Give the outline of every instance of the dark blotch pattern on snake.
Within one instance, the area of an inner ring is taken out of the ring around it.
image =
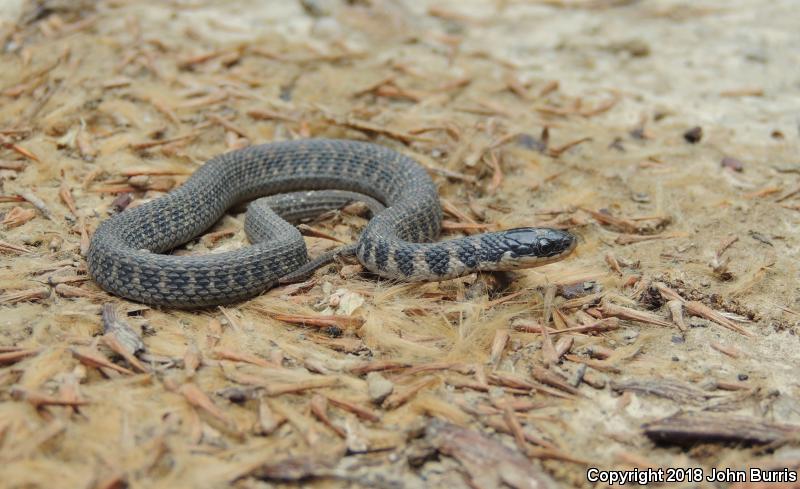
[[[335,196],[325,199],[325,191],[332,189],[366,195],[386,207],[371,218],[356,245],[348,248],[368,270],[384,277],[404,281],[443,280],[483,270],[506,270],[535,266],[564,258],[575,246],[575,237],[564,231],[541,228],[522,228],[432,243],[439,236],[442,214],[435,185],[424,168],[406,156],[379,145],[345,140],[308,139],[259,145],[219,155],[200,167],[185,183],[167,195],[114,216],[100,224],[92,239],[87,258],[89,275],[104,289],[119,296],[149,304],[189,308],[234,302],[253,297],[276,285],[279,279],[309,265],[304,240],[296,228],[281,218],[298,220],[344,204],[348,197]],[[270,195],[251,203],[244,226],[252,245],[232,251],[202,255],[178,256],[162,254],[200,235],[235,204]]]

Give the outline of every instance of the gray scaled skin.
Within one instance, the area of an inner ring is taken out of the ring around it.
[[[310,139],[258,145],[218,155],[199,168],[185,183],[167,195],[109,218],[95,231],[86,257],[89,274],[102,288],[121,297],[148,304],[184,308],[193,308],[235,302],[253,297],[276,285],[282,277],[309,272],[307,249],[298,230],[281,217],[296,220],[339,207],[355,193],[366,197],[375,213],[355,245],[341,251],[354,254],[367,269],[380,276],[401,281],[443,280],[479,271],[506,270],[536,266],[564,258],[575,248],[576,240],[569,232],[544,228],[521,228],[432,243],[440,234],[442,213],[435,185],[424,168],[406,156],[379,145],[345,140]],[[252,245],[232,251],[195,256],[173,256],[164,253],[198,236],[215,223],[232,206],[264,196],[273,196],[252,204],[244,226]]]

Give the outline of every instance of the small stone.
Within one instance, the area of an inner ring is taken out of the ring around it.
[[[331,17],[322,17],[315,22],[312,29],[312,33],[316,36],[323,39],[336,39],[342,37],[342,29],[338,21]]]
[[[702,127],[698,126],[692,128],[685,132],[683,136],[686,141],[692,144],[694,144],[698,142],[702,139],[703,133]]]
[[[633,57],[646,57],[650,55],[651,51],[649,44],[640,39],[631,39],[614,43],[607,47],[608,50],[615,53],[626,53]]]
[[[582,378],[582,382],[596,389],[604,389],[606,385],[606,380],[602,374],[596,373],[590,370],[586,370]]]
[[[609,149],[614,149],[623,152],[625,151],[625,149],[622,138],[618,137],[617,136],[609,145]]]
[[[372,402],[376,404],[381,404],[393,391],[393,383],[388,380],[379,373],[377,372],[370,372],[366,377],[368,388],[369,396]]]
[[[578,387],[582,381],[588,367],[584,364],[578,364],[577,368],[568,368],[567,382],[574,387]],[[571,365],[575,365],[573,364],[570,362]]]
[[[629,131],[629,135],[635,139],[642,140],[644,140],[648,138],[644,127],[640,126],[633,129]]]
[[[332,338],[340,338],[345,333],[340,327],[335,325],[331,325],[320,330]]]
[[[521,146],[527,149],[542,152],[547,149],[547,144],[541,140],[529,134],[523,133],[518,136],[516,142]]]
[[[489,290],[489,285],[479,276],[477,280],[466,289],[465,296],[465,300],[472,300],[480,298],[488,294]]]
[[[585,296],[594,292],[596,283],[591,281],[587,282],[581,282],[559,286],[558,291],[559,295],[569,300]]]
[[[302,7],[309,16],[314,17],[323,17],[332,15],[334,10],[334,1],[330,0],[301,0],[300,3]]]
[[[729,169],[738,172],[742,172],[744,168],[744,164],[739,160],[735,158],[725,156],[721,161],[721,167]]]
[[[750,230],[752,231],[749,231],[749,235],[754,239],[758,241],[767,245],[775,247],[774,246],[774,245],[767,237],[762,234],[758,232],[754,231]]]
[[[226,399],[235,404],[242,404],[248,400],[253,398],[254,393],[252,389],[241,388],[237,387],[231,387],[217,391],[217,395],[218,395]]]
[[[149,175],[135,175],[128,178],[128,183],[132,186],[138,189],[147,189],[151,182],[151,179]]]
[[[699,318],[695,317],[691,317],[689,321],[689,326],[692,328],[703,328],[708,327],[708,323],[706,320]]]
[[[623,334],[623,338],[629,342],[633,342],[635,340],[639,337],[639,332],[635,330],[626,330]]]
[[[133,200],[133,196],[129,193],[124,193],[117,196],[112,202],[111,207],[114,212],[118,213],[126,209]]]
[[[417,468],[431,461],[436,459],[438,453],[433,446],[432,446],[419,443],[411,445],[406,451],[407,459],[409,465],[414,468]]]
[[[649,44],[642,40],[638,39],[634,39],[626,43],[625,46],[626,51],[630,53],[633,57],[644,57],[649,56],[651,50]]]
[[[737,378],[738,378],[739,381],[745,381],[749,379],[749,376],[746,374],[738,374]]]

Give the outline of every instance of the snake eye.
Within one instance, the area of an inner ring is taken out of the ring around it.
[[[552,240],[545,238],[541,238],[538,243],[540,254],[544,256],[550,256],[555,255],[566,249],[564,245],[560,245],[558,241]]]
[[[539,238],[538,245],[538,254],[541,256],[549,257],[559,255],[572,249],[576,243],[575,237],[569,233],[561,230],[547,229],[544,236]]]

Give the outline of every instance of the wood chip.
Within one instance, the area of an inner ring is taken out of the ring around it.
[[[310,406],[311,413],[332,430],[340,437],[344,439],[348,436],[344,429],[333,423],[327,413],[328,400],[323,396],[319,394],[315,394],[311,399]]]
[[[118,337],[111,335],[107,335],[103,337],[103,343],[110,349],[125,359],[133,368],[142,373],[148,372],[151,370],[146,366],[129,350],[129,346],[122,343]]]
[[[178,388],[178,392],[193,406],[204,411],[225,424],[232,427],[233,423],[226,413],[219,408],[198,386],[190,382],[182,385]]]
[[[48,298],[51,293],[51,289],[48,287],[38,287],[29,289],[7,292],[0,296],[0,304],[12,304],[22,302],[36,302]]]
[[[404,369],[412,366],[408,363],[389,360],[377,360],[374,361],[358,363],[348,368],[348,371],[356,375],[363,375],[371,372],[390,371]]]
[[[564,391],[574,395],[579,395],[578,389],[568,384],[564,378],[544,368],[536,366],[532,366],[531,373],[533,378],[542,383]]]
[[[109,298],[102,293],[95,292],[78,287],[69,285],[64,283],[58,283],[53,289],[57,295],[67,298],[87,298],[93,300],[106,300]]]
[[[66,183],[63,181],[59,189],[59,196],[64,204],[66,205],[72,215],[76,217],[78,216],[78,211],[74,199],[70,190]]]
[[[687,233],[683,232],[674,232],[670,233],[664,233],[653,235],[646,235],[646,236],[626,234],[621,234],[615,239],[615,243],[622,245],[626,245],[649,241],[682,238],[687,236]]]
[[[35,210],[31,209],[24,209],[18,206],[13,208],[7,213],[5,215],[1,223],[8,229],[20,226],[34,219],[37,215]]]
[[[225,360],[237,362],[244,362],[264,367],[280,368],[280,365],[277,365],[269,361],[251,354],[240,352],[236,352],[231,350],[218,348],[213,351],[214,357],[221,360]]]
[[[495,371],[488,376],[488,380],[493,384],[508,387],[525,391],[534,391],[560,398],[567,399],[573,399],[573,396],[557,390],[541,385],[536,384],[520,377],[517,375],[505,372],[499,372]]]
[[[328,395],[326,396],[330,403],[340,408],[350,412],[363,419],[369,421],[376,422],[380,420],[380,415],[371,409],[361,406],[355,403]]]
[[[686,412],[648,423],[643,426],[645,434],[652,440],[659,443],[683,445],[689,445],[699,443],[741,443],[761,445],[775,443],[796,438],[800,432],[800,426],[774,423],[744,416],[724,415],[700,412]]]
[[[258,423],[256,427],[256,433],[266,437],[272,433],[286,421],[285,417],[276,414],[269,405],[269,401],[265,398],[261,398],[259,401],[258,414]]]
[[[624,381],[611,382],[611,389],[617,391],[630,391],[647,395],[652,395],[671,400],[679,404],[685,404],[700,405],[715,395],[706,392],[689,384],[676,380],[670,379],[644,378],[638,379],[622,380]]]
[[[17,153],[35,162],[40,162],[40,158],[30,151],[16,144],[10,144],[10,148]]]
[[[283,455],[277,456],[271,453],[258,462],[239,472],[233,480],[248,477],[268,481],[275,481],[283,483],[290,481],[302,482],[317,476],[329,476],[345,454],[343,448],[333,450],[325,450],[324,454]]]
[[[0,365],[6,365],[15,363],[20,361],[31,356],[37,355],[41,350],[37,348],[31,349],[21,349],[13,351],[8,351],[0,353]]]
[[[22,161],[0,161],[0,169],[15,171],[20,172],[25,169],[27,165]]]
[[[340,381],[334,377],[323,377],[321,378],[291,383],[271,383],[265,384],[265,393],[270,396],[277,396],[289,393],[297,393],[305,391],[336,386]]]
[[[193,377],[202,362],[202,355],[196,343],[192,341],[187,346],[183,359],[184,369],[188,378]]]
[[[709,345],[712,348],[720,352],[733,358],[741,358],[742,354],[741,350],[732,346],[726,345],[716,342],[710,342]]]
[[[672,323],[661,318],[651,313],[637,310],[612,303],[604,299],[599,309],[605,316],[612,316],[621,319],[649,324],[666,327],[672,327]]]
[[[410,385],[396,388],[393,393],[384,401],[383,406],[385,409],[390,410],[394,409],[404,404],[414,397],[421,390],[432,387],[439,384],[439,379],[432,377],[426,377]]]
[[[621,369],[614,365],[604,361],[596,360],[592,359],[582,358],[576,355],[569,354],[565,354],[564,358],[572,362],[584,364],[596,370],[613,373],[621,373]]]
[[[505,485],[515,489],[532,489],[555,488],[554,484],[545,473],[535,468],[525,456],[512,450],[505,445],[473,430],[435,420],[428,424],[426,431],[426,439],[440,452],[457,460],[468,475],[472,486],[483,489],[496,488]]]
[[[51,396],[51,395],[15,386],[10,391],[12,398],[28,402],[35,407],[46,406],[80,406],[89,404],[89,401],[81,399],[69,399]]]
[[[74,347],[70,350],[74,357],[86,365],[97,368],[105,368],[113,370],[123,374],[131,375],[135,372],[115,364],[105,357],[103,354],[96,350],[91,348]]]
[[[701,317],[708,320],[716,323],[722,326],[746,336],[751,337],[755,335],[735,323],[718,312],[697,301],[690,301],[685,303],[685,307],[688,313],[692,315]]]
[[[19,195],[39,210],[45,218],[52,221],[54,216],[45,203],[35,194],[29,190],[25,190],[20,192],[19,191]]]
[[[510,337],[508,330],[504,329],[498,329],[495,333],[490,352],[489,364],[494,368],[496,368],[499,362]]]
[[[330,327],[335,326],[343,329],[358,328],[364,323],[364,319],[359,317],[337,316],[311,315],[288,314],[272,313],[271,316],[276,320],[292,324],[297,324],[305,326],[324,327]]]
[[[428,138],[417,136],[388,128],[369,122],[352,118],[340,118],[333,116],[328,116],[328,121],[333,124],[349,128],[363,132],[370,135],[382,135],[401,142],[405,144],[410,144],[416,141],[428,141]]]
[[[143,150],[176,142],[185,141],[192,139],[198,136],[200,134],[197,132],[192,132],[190,133],[170,138],[155,140],[147,141],[138,143],[134,143],[130,145],[132,149],[137,150]]]
[[[115,306],[111,303],[105,303],[102,308],[102,323],[105,335],[114,337],[121,346],[131,355],[135,355],[146,350],[141,335],[128,325],[117,313]]]
[[[667,305],[671,315],[673,321],[682,332],[684,332],[688,329],[683,317],[683,301],[673,299],[668,302]]]
[[[247,115],[255,119],[260,120],[278,120],[288,122],[299,122],[299,119],[293,116],[277,111],[265,109],[252,109],[247,111]]]

